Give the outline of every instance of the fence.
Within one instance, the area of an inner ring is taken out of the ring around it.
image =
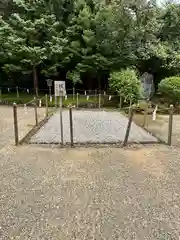
[[[131,126],[137,112],[138,114],[139,108],[134,105],[130,107],[123,108],[124,114],[128,114],[128,118],[126,118],[122,115],[121,115],[116,111],[112,116],[112,112],[106,111],[101,112],[99,111],[81,111],[73,110],[73,107],[69,107],[68,112],[66,109],[63,113],[63,117],[64,121],[62,125],[64,128],[59,127],[59,113],[50,121],[46,127],[45,132],[42,128],[42,133],[37,134],[37,136],[33,137],[32,143],[53,144],[60,144],[62,147],[70,144],[71,147],[76,146],[82,145],[107,144],[113,144],[126,146],[131,143],[158,143],[157,139],[152,136],[135,125]],[[167,140],[166,144],[171,145],[172,139],[173,110],[172,105],[169,109],[169,115]],[[146,115],[143,111],[142,118],[145,122]],[[141,136],[133,139],[131,135],[135,136],[136,134]],[[53,134],[56,130],[56,136]],[[113,121],[109,121],[111,118]],[[146,137],[144,142],[144,136]],[[144,125],[144,130],[146,127]]]
[[[13,110],[14,128],[15,144],[16,146],[20,144],[26,135],[27,136],[36,127],[41,126],[41,122],[42,123],[47,120],[50,115],[51,115],[53,111],[54,110],[49,108],[48,103],[48,97],[46,94],[43,98],[39,99],[34,98],[34,99],[30,101],[25,104],[19,104],[13,103]],[[27,126],[29,126],[25,133],[20,131],[24,124]],[[42,108],[42,105],[45,105],[45,108]]]
[[[125,114],[129,115],[129,119],[131,119],[131,115],[133,111],[132,121],[139,125],[162,141],[167,143],[171,146],[172,138],[172,129],[173,111],[173,107],[167,108],[161,108],[155,104],[151,102],[146,102],[146,107],[140,106],[139,101],[135,106],[131,99],[126,99],[121,96],[108,93],[104,91],[100,93],[96,90],[92,91],[81,90],[81,94],[72,89],[66,91],[69,92],[73,90],[72,94],[67,94],[63,98],[63,107],[75,107],[76,109],[87,108],[98,108],[98,109],[111,107],[116,108]],[[7,100],[8,105],[17,102],[17,105],[14,105],[14,119],[18,119],[17,109],[23,108],[26,114],[28,108],[33,108],[34,113],[35,125],[37,126],[39,122],[38,115],[38,110],[45,106],[44,112],[45,110],[44,116],[47,117],[49,112],[50,107],[55,107],[59,106],[59,97],[44,95],[34,99],[30,91],[26,91],[26,96],[29,96],[30,101],[26,103],[25,101],[27,98],[22,95],[18,88],[15,98],[9,99],[12,101]],[[124,141],[123,145],[127,145],[128,141],[128,137],[130,130],[127,130]],[[72,109],[71,108],[70,121],[70,125],[73,125],[72,116]],[[73,143],[73,126],[70,130],[72,136],[71,137],[71,143]],[[16,146],[19,142],[19,138],[16,137]],[[1,100],[4,99],[2,103],[7,99],[1,96]],[[130,122],[127,129],[131,129],[131,124]],[[15,121],[14,123],[15,129],[17,129],[17,125]],[[44,91],[48,91],[48,89],[44,89]],[[16,135],[17,135],[18,131],[15,131]],[[9,92],[12,90],[10,88]],[[23,101],[23,104],[20,102]],[[21,101],[18,100],[21,99]],[[163,114],[166,113],[166,115]]]
[[[161,108],[151,102],[147,102],[147,106],[144,108],[138,108],[136,107],[133,111],[133,122],[140,126],[147,131],[157,138],[158,140],[171,146],[172,142],[173,126],[173,119],[174,109],[173,105],[169,105],[171,106],[167,108]]]
[[[115,95],[104,91],[90,90],[78,90],[78,92],[73,92],[73,89],[67,89],[67,93],[63,99],[63,107],[68,107],[69,104],[73,104],[77,108],[102,108],[106,107],[121,108],[122,104],[122,96]],[[7,89],[0,91],[0,103],[3,104],[13,104],[13,102],[15,102],[19,104],[26,104],[26,102],[31,101],[34,96],[34,94],[31,89],[25,89],[17,87],[18,88],[13,89],[13,90],[9,88],[9,92]],[[59,103],[59,99],[60,98],[49,95],[48,100],[49,105],[54,107],[58,105]],[[40,99],[46,94],[48,93],[48,89],[40,89],[40,93],[38,97],[36,98]],[[126,99],[126,104],[131,101],[131,100]],[[44,104],[42,101],[42,105]]]
[[[17,97],[18,98],[22,92],[22,94],[24,93],[37,95],[36,94],[37,91],[39,96],[43,93],[47,94],[52,95],[51,92],[53,93],[54,86],[46,88],[41,88],[34,90],[34,88],[28,88],[16,86],[11,87],[5,86],[0,86],[0,95],[10,93],[15,93]],[[89,89],[82,90],[84,89],[68,88],[70,89],[66,89],[67,94],[71,94],[75,96],[78,93],[82,95],[97,95],[99,94],[104,95],[108,95],[109,92],[105,90],[99,89],[95,89],[93,90]]]
[[[24,97],[24,96],[28,97],[29,96],[34,96],[39,97],[43,95],[47,94],[50,96],[54,94],[54,92],[52,89],[55,87],[50,88],[38,89],[35,90],[31,88],[24,88],[16,86],[17,87],[2,87],[1,85],[0,90],[0,99],[5,99],[9,97],[10,95],[17,99],[20,99]],[[100,93],[101,96],[109,95],[110,93],[103,90],[86,90],[71,88],[73,89],[66,89],[66,91],[67,95],[71,95],[73,100],[76,98],[77,94],[84,96],[93,96],[93,95],[97,97]]]

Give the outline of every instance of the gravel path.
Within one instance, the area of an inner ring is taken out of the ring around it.
[[[91,149],[63,149],[43,147],[35,145],[16,147],[7,153],[7,150],[0,151],[0,165],[1,169],[0,180],[0,240],[51,240],[122,240],[178,240],[180,235],[180,153],[172,148],[160,145],[133,149]]]
[[[121,114],[117,112],[105,111],[78,111],[74,110],[73,113],[74,143],[87,143],[85,142],[93,143],[110,143],[123,142],[128,122],[127,118]],[[59,112],[57,112],[31,139],[31,143],[59,143],[61,138],[60,135],[60,121]],[[157,139],[151,135],[135,124],[133,122],[129,138],[129,142],[157,142]],[[70,142],[69,115],[68,111],[64,110],[63,113],[64,140],[65,144]]]
[[[1,132],[6,140],[6,144],[0,139],[0,166],[1,170],[0,179],[0,240],[51,240],[136,240],[178,240],[180,235],[180,150],[162,145],[137,146],[133,148],[106,148],[102,149],[86,148],[69,149],[51,148],[34,145],[13,146],[13,135],[9,135],[12,130],[12,108],[0,108],[3,112],[1,120]],[[24,118],[23,110],[21,124],[23,132],[29,129],[27,125],[31,120]]]

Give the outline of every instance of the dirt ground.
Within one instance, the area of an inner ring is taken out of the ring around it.
[[[152,133],[157,137],[165,142],[167,142],[168,138],[168,132],[169,116],[167,115],[163,115],[157,114],[157,117],[155,121],[152,120],[152,115],[147,116],[146,124],[145,127],[148,131]],[[177,147],[180,146],[180,115],[174,115],[173,118],[173,128],[172,141],[172,145]],[[144,119],[144,115],[139,114],[135,114],[133,119],[135,123],[136,123],[139,125],[143,125]]]
[[[8,107],[0,106],[0,149],[5,146],[7,145],[8,146],[13,144],[14,142],[14,134],[13,111],[12,106]],[[35,124],[35,119],[34,108],[30,107],[26,108],[28,109],[26,110],[22,107],[18,107],[17,116],[18,114],[18,124],[19,136],[19,140],[20,140],[32,129]],[[43,108],[38,108],[38,120],[40,121],[44,119],[45,109]]]
[[[102,240],[130,240],[134,239],[141,240],[153,240],[160,239],[175,240],[179,239],[180,233],[180,152],[178,148],[161,145],[136,146],[129,148],[94,148],[62,149],[51,146],[26,145],[15,147],[13,143],[13,132],[11,116],[11,109],[0,108],[0,113],[3,119],[1,128],[4,137],[0,139],[0,144],[4,140],[0,149],[0,165],[1,169],[0,178],[0,239],[36,240],[40,239],[67,240],[87,240],[91,239]],[[23,120],[21,125],[25,132],[29,129],[30,117],[27,121]],[[22,119],[25,119],[22,110]]]

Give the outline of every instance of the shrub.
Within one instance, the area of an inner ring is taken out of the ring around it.
[[[67,78],[67,79],[71,80],[74,86],[78,83],[82,83],[80,76],[80,73],[78,71],[74,70],[72,71],[68,71],[66,76]]]
[[[159,91],[168,102],[170,102],[176,105],[180,100],[180,77],[176,76],[171,77],[163,79],[160,83],[159,82],[158,89]]]
[[[110,75],[109,81],[109,85],[112,90],[117,92],[122,96],[128,99],[137,100],[140,98],[141,92],[141,85],[140,81],[137,76],[136,71],[132,69],[125,69],[119,72],[112,72]]]

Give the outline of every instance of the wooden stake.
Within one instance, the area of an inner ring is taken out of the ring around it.
[[[55,100],[55,109],[57,106],[57,96],[54,96]]]
[[[131,113],[132,101],[131,97],[130,99],[129,111],[128,115],[130,119]]]
[[[48,117],[48,95],[46,93],[45,97],[46,109],[46,117]]]
[[[99,94],[99,110],[101,107],[101,94]]]
[[[38,99],[34,98],[34,103],[35,117],[35,121],[37,127],[38,125],[38,118],[37,105],[37,100]]]
[[[144,116],[143,127],[145,127],[147,122],[148,111],[149,105],[149,100],[147,103],[147,107],[144,111]]]
[[[38,88],[35,89],[36,94],[37,98],[39,94],[38,92]]]
[[[173,105],[170,105],[169,114],[169,118],[168,133],[168,145],[171,146],[172,142],[172,135],[173,121]]]
[[[17,106],[15,102],[13,105],[13,112],[14,122],[14,126],[15,140],[15,145],[18,146],[19,144],[19,139],[18,130],[18,126],[17,111]]]
[[[73,139],[73,124],[72,111],[72,107],[69,108],[69,112],[70,126],[70,136],[71,146],[72,148],[74,144]]]
[[[19,91],[18,86],[16,86],[16,90],[17,98],[19,98]]]
[[[120,99],[119,106],[120,111],[122,107],[122,98],[120,94],[120,98],[119,101]]]
[[[75,87],[73,87],[73,101],[75,97]]]
[[[132,106],[128,109],[130,109],[130,115],[128,124],[126,132],[125,137],[123,144],[123,146],[127,146],[129,136],[132,123],[134,112],[132,108]]]
[[[79,106],[79,93],[77,93],[76,102],[76,108],[80,107]]]

